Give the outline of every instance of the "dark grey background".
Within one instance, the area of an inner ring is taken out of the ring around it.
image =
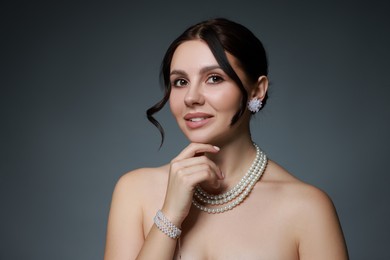
[[[142,3],[127,1],[114,3],[95,1],[79,3],[65,2],[15,1],[1,6],[1,79],[0,110],[1,122],[0,151],[0,259],[103,259],[107,217],[114,184],[122,174],[132,169],[145,166],[155,166],[170,161],[187,143],[166,108],[157,116],[167,131],[166,145],[158,152],[159,133],[146,119],[144,111],[160,98],[158,71],[162,57],[169,43],[189,25],[209,17],[223,16],[237,21],[249,27],[263,42],[269,54],[271,87],[268,105],[253,121],[253,137],[273,159],[303,180],[324,189],[332,198],[337,208],[352,259],[390,259],[389,240],[389,169],[390,63],[389,4],[384,1],[285,1],[224,1],[146,1]]]

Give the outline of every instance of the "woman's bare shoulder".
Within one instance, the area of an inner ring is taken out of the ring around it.
[[[320,221],[325,218],[330,219],[337,219],[335,209],[332,201],[328,194],[321,189],[298,179],[282,167],[276,163],[271,161],[267,167],[267,171],[264,177],[261,181],[265,183],[265,186],[270,197],[276,198],[280,205],[284,205],[283,207],[288,213],[290,217],[295,219],[305,225],[306,225],[308,221],[313,221],[315,222]]]
[[[347,257],[345,242],[343,236],[335,207],[331,199],[328,194],[319,188],[304,182],[295,177],[276,163],[271,162],[267,178],[264,180],[271,187],[270,190],[273,196],[279,197],[279,201],[283,206],[284,212],[295,228],[295,233],[299,247],[300,255],[306,255],[301,259],[323,259],[317,254],[322,254],[327,259],[346,259]],[[332,254],[324,252],[326,248],[332,248]]]
[[[119,179],[117,183],[117,185],[126,186],[137,186],[145,184],[149,184],[167,179],[168,175],[169,165],[165,165],[158,167],[140,168],[132,170],[122,175]]]
[[[157,167],[148,167],[135,169],[128,172],[121,176],[121,178],[127,179],[130,178],[141,178],[155,177],[155,175],[157,175],[166,174],[169,167],[169,165],[168,164]]]
[[[160,187],[164,187],[168,179],[168,165],[162,165],[164,166],[149,168],[141,168],[130,171],[122,175],[118,180],[115,186],[114,195],[119,193],[129,198],[132,197],[139,198],[140,194],[144,194],[150,192],[153,188]],[[130,196],[135,193],[138,196]]]
[[[270,162],[267,168],[268,172],[267,171],[265,175],[263,181],[272,187],[275,191],[280,193],[290,200],[296,200],[300,203],[304,202],[309,203],[316,203],[320,202],[325,203],[329,203],[330,200],[327,194],[322,190],[297,178],[275,162]]]

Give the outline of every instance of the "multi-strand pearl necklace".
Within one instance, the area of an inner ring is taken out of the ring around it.
[[[232,209],[241,203],[249,194],[252,190],[255,185],[262,175],[266,167],[267,163],[267,158],[264,152],[255,144],[256,152],[256,156],[250,168],[237,185],[236,185],[230,190],[222,194],[214,195],[210,194],[205,191],[197,184],[192,201],[193,205],[199,209],[208,213],[222,213]],[[221,207],[213,207],[211,208],[207,206],[209,205],[213,206],[218,205],[226,205]]]

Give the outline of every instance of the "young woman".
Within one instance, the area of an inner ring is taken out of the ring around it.
[[[190,27],[171,44],[163,60],[161,73],[165,83],[165,97],[148,111],[148,117],[163,133],[161,125],[151,116],[169,102],[170,108],[179,126],[190,142],[171,162],[158,168],[145,168],[132,171],[121,177],[116,186],[113,196],[108,225],[105,259],[148,259],[311,259],[348,259],[346,247],[335,209],[330,199],[324,192],[297,179],[280,166],[271,160],[267,156],[251,138],[249,123],[252,115],[260,110],[266,102],[268,85],[268,70],[266,54],[262,44],[248,29],[237,23],[224,19],[212,19]]]

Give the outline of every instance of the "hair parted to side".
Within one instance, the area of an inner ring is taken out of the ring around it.
[[[232,118],[231,125],[236,123],[245,111],[248,98],[247,90],[236,73],[233,69],[228,60],[225,52],[228,52],[236,58],[249,80],[256,82],[260,76],[268,76],[268,63],[266,53],[262,43],[252,32],[242,25],[224,18],[217,18],[201,22],[190,27],[186,30],[176,39],[171,44],[166,52],[161,65],[160,74],[160,78],[164,87],[164,97],[157,103],[146,111],[148,120],[156,126],[161,134],[161,146],[164,140],[164,131],[161,125],[153,116],[154,114],[162,109],[169,99],[171,90],[170,79],[170,71],[172,58],[176,49],[181,43],[191,40],[203,40],[209,47],[221,68],[237,85],[241,89],[242,97],[240,108]],[[267,93],[262,102],[264,106],[268,97]]]

